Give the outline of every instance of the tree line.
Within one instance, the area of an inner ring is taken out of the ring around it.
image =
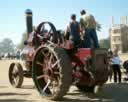
[[[0,43],[0,54],[10,53],[14,53],[15,51],[15,46],[12,40],[8,38],[3,39]]]
[[[0,54],[3,53],[11,53],[9,52],[14,53],[16,49],[16,48],[23,49],[24,47],[24,42],[27,38],[27,33],[26,32],[22,33],[22,38],[18,40],[21,40],[19,44],[15,45],[14,44],[12,40],[8,38],[3,39],[0,43]],[[99,40],[99,43],[101,48],[110,48],[110,37],[107,38]],[[102,27],[100,23],[96,22],[96,30],[99,31],[103,28]]]
[[[16,52],[16,48],[22,49],[24,46],[24,42],[27,38],[27,33],[23,33],[22,36],[21,42],[19,44],[15,45],[14,45],[13,41],[9,38],[7,38],[3,39],[0,43],[0,54],[5,53],[15,53]],[[107,38],[99,40],[100,47],[103,48],[110,48],[110,37]]]

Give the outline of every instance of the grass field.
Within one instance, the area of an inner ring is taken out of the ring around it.
[[[32,79],[25,79],[23,84],[21,88],[17,89],[18,88],[13,88],[10,84],[8,78],[8,69],[11,62],[18,61],[16,60],[7,60],[3,59],[5,60],[0,60],[0,102],[51,102],[51,101],[44,99],[46,98],[41,98],[37,91],[34,87]],[[127,98],[128,92],[128,86],[127,82],[121,83],[122,84],[118,84],[111,82],[111,83],[109,82],[103,86],[102,90],[101,90],[96,94],[85,93],[79,92],[77,88],[74,86],[72,86],[66,96],[64,97],[63,102],[128,102],[128,96]],[[126,60],[128,55],[126,54],[124,55],[120,55],[121,59]]]

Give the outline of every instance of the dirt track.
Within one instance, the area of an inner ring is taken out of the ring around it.
[[[33,83],[31,79],[25,79],[23,84],[22,88],[18,89],[11,87],[8,80],[8,69],[9,65],[11,62],[7,60],[4,60],[0,61],[0,94],[0,102],[50,102],[52,101],[41,98],[37,91],[34,87]],[[126,83],[116,84],[112,83],[108,83],[104,85],[104,86],[100,92],[96,94],[90,94],[79,92],[75,86],[72,86],[70,89],[70,90],[64,98],[63,101],[66,102],[128,102],[128,84]]]

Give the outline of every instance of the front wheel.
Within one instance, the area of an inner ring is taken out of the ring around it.
[[[20,63],[12,63],[9,68],[9,80],[11,85],[16,88],[20,88],[23,82],[23,77],[24,79],[23,73],[23,69]]]
[[[41,95],[46,97],[46,98],[55,100],[60,99],[65,95],[69,88],[71,84],[72,80],[72,71],[71,64],[69,58],[64,49],[60,48],[56,48],[48,46],[42,46],[38,48],[36,52],[33,60],[32,71],[32,75],[35,85],[37,89]]]

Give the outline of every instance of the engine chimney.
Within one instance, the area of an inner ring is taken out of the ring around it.
[[[26,23],[27,31],[27,35],[28,37],[31,32],[32,32],[33,28],[32,15],[32,11],[30,9],[26,9],[25,13],[26,15]]]

